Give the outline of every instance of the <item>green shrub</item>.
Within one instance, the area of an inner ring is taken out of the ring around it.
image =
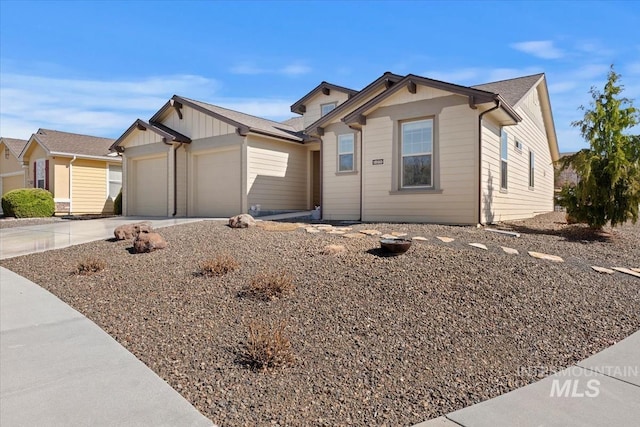
[[[11,216],[19,218],[51,217],[55,212],[55,205],[53,195],[47,190],[36,188],[24,188],[10,191],[3,196],[1,201],[3,210],[5,216]]]
[[[122,190],[120,190],[114,201],[114,214],[117,215],[122,215]]]

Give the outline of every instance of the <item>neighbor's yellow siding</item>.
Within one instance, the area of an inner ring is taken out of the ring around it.
[[[27,181],[27,187],[35,188],[34,177],[34,162],[39,159],[48,159],[47,155],[44,149],[37,143],[33,143],[28,151],[23,157],[25,162],[28,162]],[[49,169],[49,174],[48,178],[49,186],[49,190],[55,196],[54,190],[55,186],[54,177],[54,169],[50,162]]]
[[[308,201],[307,148],[301,144],[278,142],[250,134],[247,138],[247,202],[249,206],[259,204],[262,210],[299,210],[306,209]]]
[[[69,199],[69,164],[71,159],[59,157],[56,157],[50,160],[50,169],[53,168],[54,183],[53,187],[55,191],[54,195],[55,199]]]
[[[10,173],[19,172],[23,171],[22,164],[8,149],[2,142],[0,145],[0,175]],[[9,159],[5,159],[5,150],[9,151]]]
[[[22,163],[10,152],[3,143],[0,143],[0,180],[2,180],[1,192],[0,196],[12,190],[25,187],[25,171],[22,167]],[[9,151],[9,155],[9,159],[5,159],[5,150]],[[4,175],[10,175],[8,176],[2,176]]]
[[[523,119],[518,125],[503,127],[508,136],[508,181],[506,190],[501,190],[500,159],[500,128],[497,123],[484,119],[482,130],[483,137],[482,160],[483,189],[482,210],[484,221],[489,222],[528,218],[540,213],[553,211],[553,196],[554,172],[547,137],[547,133],[542,116],[538,91],[534,89],[519,105],[516,111]],[[535,160],[534,187],[529,187],[529,151],[534,151]],[[516,139],[522,143],[522,149],[518,150],[515,146]]]
[[[2,193],[5,194],[10,191],[24,187],[24,175],[13,175],[15,176],[4,177],[0,178],[2,181]]]
[[[113,213],[113,204],[107,202],[107,163],[103,161],[99,161],[79,159],[72,164],[72,214],[79,214]]]

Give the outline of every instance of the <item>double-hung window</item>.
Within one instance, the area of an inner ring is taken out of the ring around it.
[[[46,189],[46,176],[47,172],[46,167],[46,159],[37,159],[35,163],[35,183],[34,187],[37,188]]]
[[[501,168],[501,189],[507,189],[508,181],[508,137],[506,132],[501,128],[501,135],[500,156],[501,162],[500,160]]]
[[[427,119],[402,123],[401,128],[401,188],[433,187],[433,119]]]
[[[108,165],[108,194],[111,199],[115,200],[122,187],[122,165]]]
[[[354,134],[344,134],[338,136],[338,172],[349,172],[355,170],[354,165],[354,155],[355,149],[354,138]]]
[[[331,103],[329,103],[321,105],[321,116],[324,116],[337,107],[337,103],[335,102]]]
[[[530,150],[529,155],[529,187],[533,188],[534,186],[534,181],[535,161],[534,152]]]

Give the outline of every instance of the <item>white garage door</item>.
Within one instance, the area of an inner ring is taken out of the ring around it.
[[[154,216],[167,216],[167,162],[166,157],[135,160],[132,163],[132,180],[128,181],[132,184],[132,192],[128,194],[127,202],[129,215]]]
[[[227,217],[240,213],[241,203],[241,174],[240,153],[239,149],[194,155],[193,183],[194,187],[194,215],[208,217]]]

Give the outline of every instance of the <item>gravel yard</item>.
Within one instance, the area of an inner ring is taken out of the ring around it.
[[[2,261],[1,265],[38,283],[93,320],[175,388],[213,422],[223,426],[286,425],[410,425],[468,406],[530,383],[604,349],[639,329],[640,279],[617,272],[612,275],[595,273],[590,265],[640,267],[640,225],[619,227],[610,237],[595,237],[582,226],[566,226],[562,214],[551,214],[498,227],[521,232],[520,239],[471,227],[399,224],[357,224],[349,227],[427,237],[427,241],[416,241],[406,254],[396,257],[380,257],[378,237],[348,239],[338,235],[305,232],[304,228],[289,232],[228,228],[221,222],[207,221],[159,229],[170,245],[167,249],[147,254],[130,254],[131,241],[103,241]],[[293,366],[256,372],[237,362],[251,320],[285,321],[295,358]],[[285,271],[295,278],[296,290],[290,295],[269,302],[244,296],[242,291],[256,273],[267,271]],[[200,264],[218,254],[232,254],[241,266],[223,277],[211,278],[196,275]],[[106,260],[107,270],[86,276],[72,274],[79,262],[93,256]],[[564,264],[529,257],[528,250],[563,256]],[[346,253],[323,256],[322,249],[329,244],[345,245]],[[506,255],[499,246],[519,249],[520,255]],[[471,241],[487,245],[488,251],[467,246]],[[435,236],[455,237],[452,243],[442,243]]]

